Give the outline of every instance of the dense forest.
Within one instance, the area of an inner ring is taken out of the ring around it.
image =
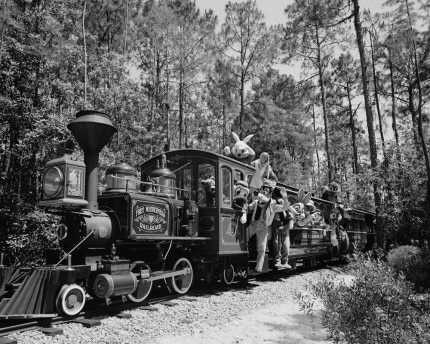
[[[14,255],[38,249],[49,242],[54,221],[37,208],[43,164],[57,155],[57,144],[71,136],[65,127],[80,109],[99,109],[109,114],[118,132],[101,154],[101,175],[106,166],[122,161],[136,165],[166,148],[198,148],[219,152],[232,143],[232,131],[243,137],[255,133],[250,143],[258,155],[265,150],[270,153],[272,165],[280,180],[296,187],[303,187],[319,196],[323,187],[333,181],[341,185],[343,203],[377,211],[377,246],[385,248],[389,244],[425,243],[430,237],[430,165],[428,148],[429,140],[430,34],[429,30],[430,0],[388,0],[380,13],[371,13],[360,7],[360,0],[297,0],[285,6],[285,24],[270,27],[254,1],[230,2],[225,7],[225,19],[221,23],[212,11],[201,12],[193,0],[80,0],[1,0],[0,13],[0,248]],[[294,65],[302,67],[300,77],[281,72]]]

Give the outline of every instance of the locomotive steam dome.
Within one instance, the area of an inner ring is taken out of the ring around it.
[[[118,192],[137,189],[136,185],[137,177],[137,170],[129,164],[124,162],[116,164],[112,166],[107,167],[106,172],[107,189],[105,190],[108,192]]]
[[[161,166],[152,171],[148,176],[157,184],[155,188],[156,192],[163,193],[176,198],[176,193],[175,189],[176,185],[176,177],[174,173],[170,169],[166,167],[166,156],[163,154],[161,157]]]

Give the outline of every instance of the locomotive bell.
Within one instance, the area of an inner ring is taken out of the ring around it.
[[[67,125],[68,128],[72,133],[84,152],[84,160],[86,167],[86,183],[87,187],[85,196],[88,202],[87,208],[92,211],[97,211],[98,209],[97,199],[98,179],[98,166],[99,154],[102,148],[107,144],[110,139],[117,131],[107,114],[99,111],[89,110],[81,110],[76,115],[76,119]]]

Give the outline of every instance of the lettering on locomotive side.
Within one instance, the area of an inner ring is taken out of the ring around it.
[[[159,234],[167,232],[168,228],[168,218],[169,214],[168,210],[167,205],[159,204],[161,205],[148,204],[144,202],[136,200],[137,201],[133,201],[132,213],[133,221],[132,230],[133,234]]]

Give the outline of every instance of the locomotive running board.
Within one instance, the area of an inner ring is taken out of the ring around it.
[[[153,235],[132,235],[131,238],[138,241],[141,240],[169,240],[190,241],[202,241],[211,240],[211,238],[209,237],[187,237],[173,236]]]

